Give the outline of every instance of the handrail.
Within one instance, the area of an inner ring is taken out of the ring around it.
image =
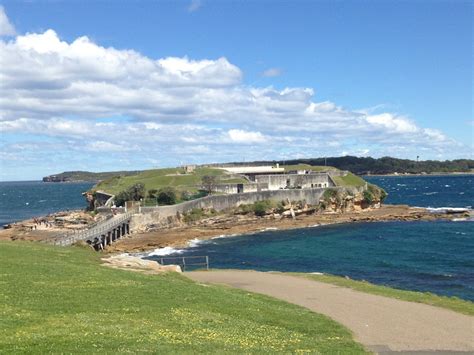
[[[56,238],[54,242],[55,245],[69,245],[80,240],[84,240],[88,239],[92,237],[98,236],[116,227],[121,224],[132,216],[133,212],[127,212],[127,213],[113,217],[103,221],[100,221],[90,226],[86,229],[81,230],[72,232]]]
[[[186,256],[168,257],[164,257],[154,258],[154,260],[158,261],[162,265],[167,265],[165,260],[171,260],[178,261],[178,265],[182,266],[182,271],[186,271],[186,267],[193,266],[205,266],[207,271],[208,269],[209,271],[209,258],[206,254],[206,256]],[[186,260],[191,259],[197,259],[199,258],[204,259],[204,261],[202,262],[186,262]]]

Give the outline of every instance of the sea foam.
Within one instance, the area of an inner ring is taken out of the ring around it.
[[[164,247],[162,248],[158,248],[151,252],[146,255],[147,257],[152,256],[163,256],[175,254],[181,254],[185,251],[184,250],[172,248],[173,247]]]

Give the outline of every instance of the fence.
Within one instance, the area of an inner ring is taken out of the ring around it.
[[[200,267],[205,266],[206,270],[209,270],[209,256],[189,256],[187,257],[173,257],[159,258],[158,262],[162,265],[179,265],[182,269],[182,271],[186,271],[187,268],[192,267]]]

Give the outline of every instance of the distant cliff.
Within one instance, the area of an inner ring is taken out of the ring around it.
[[[134,175],[138,173],[137,171],[126,171],[106,172],[102,172],[98,173],[83,171],[70,171],[68,172],[64,172],[59,174],[51,175],[42,178],[43,182],[77,182],[81,181],[88,182],[96,182],[111,178],[117,176],[123,176]]]

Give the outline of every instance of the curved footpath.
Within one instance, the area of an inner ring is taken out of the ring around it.
[[[344,325],[352,331],[356,340],[363,344],[369,350],[383,354],[404,352],[412,354],[441,354],[474,353],[474,317],[419,303],[414,303],[365,293],[342,287],[294,276],[251,271],[224,270],[220,271],[187,272],[183,274],[196,282],[222,284],[266,295],[305,307],[318,313],[324,314]]]

